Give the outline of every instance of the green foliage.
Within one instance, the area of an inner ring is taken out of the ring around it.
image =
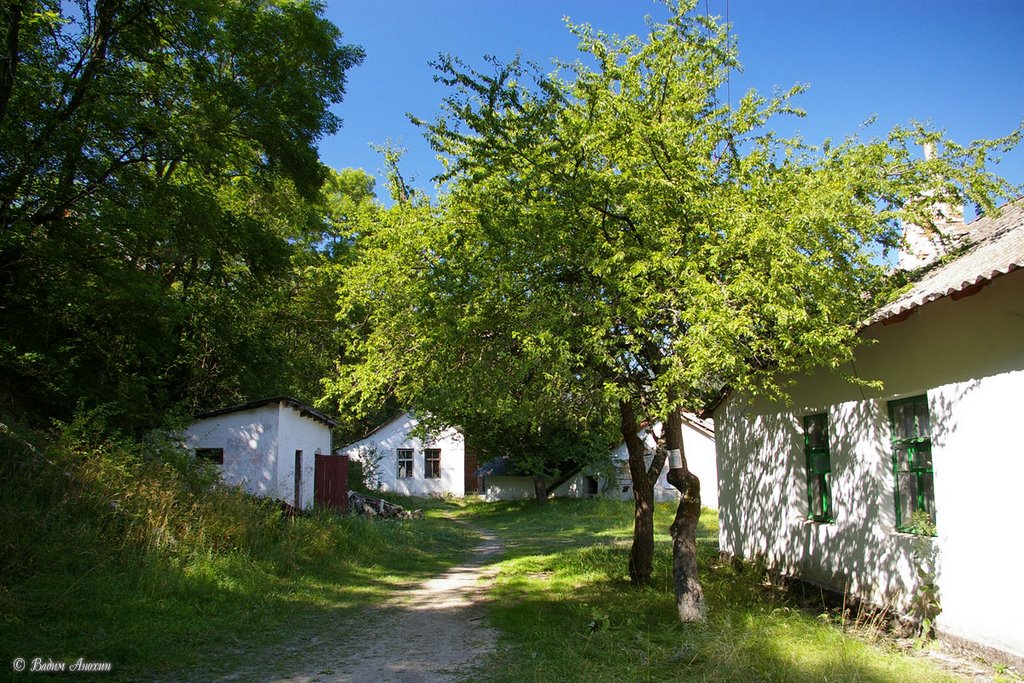
[[[925,220],[929,202],[973,199],[986,206],[1015,190],[983,169],[993,155],[1017,143],[1020,129],[1001,140],[958,146],[923,125],[895,129],[882,138],[812,144],[779,138],[772,129],[777,117],[801,114],[794,104],[802,86],[765,97],[751,90],[734,106],[717,95],[738,62],[727,28],[709,19],[691,2],[669,2],[669,19],[650,24],[647,37],[609,35],[586,25],[568,25],[578,40],[580,59],[547,74],[517,58],[506,64],[489,57],[490,72],[475,70],[453,56],[438,59],[436,79],[450,88],[439,118],[424,128],[445,165],[446,192],[434,206],[415,200],[397,204],[363,241],[360,256],[340,290],[341,308],[355,323],[328,393],[343,406],[364,410],[390,396],[450,426],[492,422],[514,436],[567,422],[569,430],[602,432],[616,421],[629,448],[636,493],[650,495],[637,429],[682,409],[699,410],[725,386],[749,395],[783,396],[796,375],[823,366],[841,373],[860,340],[856,326],[891,293],[881,255],[897,244],[899,219]],[[647,580],[647,508],[639,501],[636,581]],[[941,141],[943,153],[928,161],[917,158],[916,144]]]
[[[312,2],[177,0],[169,3],[29,0],[4,6],[3,76],[0,80],[0,280],[2,284],[0,366],[6,378],[3,401],[44,417],[69,418],[78,403],[116,405],[110,417],[115,424],[134,429],[159,422],[167,408],[183,400],[191,406],[268,393],[291,379],[287,374],[267,379],[266,368],[287,357],[285,332],[274,317],[288,303],[291,256],[324,232],[319,188],[327,173],[317,158],[315,143],[340,123],[328,107],[343,97],[346,71],[362,59],[361,48],[341,44],[341,33],[322,17],[322,7]]]
[[[992,156],[1016,143],[1021,134],[959,146],[917,123],[868,141],[854,137],[817,146],[779,138],[771,129],[777,117],[801,114],[794,104],[802,86],[765,97],[751,91],[732,106],[717,95],[738,60],[726,27],[708,19],[691,2],[669,3],[672,15],[662,24],[652,23],[647,38],[611,36],[585,25],[568,27],[579,41],[580,59],[546,75],[518,58],[507,64],[491,58],[492,72],[476,71],[451,56],[437,60],[437,79],[451,88],[440,117],[425,129],[446,164],[446,192],[435,206],[416,200],[395,205],[362,241],[360,256],[341,289],[341,309],[354,320],[330,395],[344,406],[372,406],[388,395],[455,425],[487,420],[533,428],[567,419],[573,427],[607,424],[622,402],[631,403],[638,422],[662,420],[673,408],[699,408],[725,385],[750,394],[785,395],[787,378],[813,367],[842,368],[859,341],[855,327],[890,291],[881,255],[897,243],[899,218],[922,218],[928,201],[974,199],[986,206],[1014,189],[983,169]],[[916,144],[940,140],[943,153],[928,161],[917,158]]]
[[[912,514],[908,529],[913,533],[925,536],[935,536],[937,529],[931,515],[927,510],[915,509]]]
[[[349,483],[351,489],[365,493],[379,489],[383,472],[382,465],[384,454],[375,446],[364,446],[359,449],[358,459],[350,458]]]
[[[797,112],[793,102],[801,87],[766,98],[750,91],[733,108],[718,99],[717,90],[737,63],[726,31],[683,2],[665,23],[651,25],[648,40],[610,36],[587,26],[571,26],[586,60],[563,65],[548,76],[516,60],[485,75],[448,58],[438,61],[439,78],[455,91],[446,101],[446,115],[428,128],[436,149],[449,158],[452,204],[462,236],[457,253],[444,254],[449,262],[494,264],[494,274],[473,271],[475,301],[501,296],[521,314],[512,334],[530,341],[534,353],[568,348],[582,364],[598,368],[606,394],[643,405],[642,418],[662,417],[673,405],[697,406],[722,386],[777,395],[785,390],[778,379],[816,365],[840,367],[857,341],[855,327],[886,293],[885,272],[876,255],[897,242],[896,219],[922,211],[922,194],[943,179],[941,192],[956,199],[975,191],[982,202],[1011,188],[974,167],[994,148],[1014,144],[1020,135],[966,149],[946,142],[944,156],[927,162],[913,159],[912,144],[939,137],[923,127],[893,130],[886,138],[811,147],[798,140],[777,140],[770,127],[776,117]],[[477,333],[501,334],[507,328],[484,314]]]
[[[112,661],[120,678],[135,680],[202,665],[203,678],[239,665],[244,653],[231,652],[242,642],[255,648],[279,638],[283,628],[385,598],[392,587],[427,578],[458,562],[475,541],[475,534],[433,516],[415,523],[379,523],[321,512],[297,518],[282,518],[279,504],[218,485],[215,469],[195,461],[172,439],[157,435],[145,443],[107,437],[104,414],[80,415],[51,439],[0,424],[0,609],[5,652],[14,655],[44,654],[56,660],[81,657]]]
[[[916,578],[916,582],[911,602],[912,615],[917,619],[921,638],[925,640],[934,636],[934,620],[942,612],[937,581],[937,549],[931,537],[935,536],[936,528],[928,512],[921,510],[915,510],[912,517],[912,532],[921,536],[913,541],[912,556]]]

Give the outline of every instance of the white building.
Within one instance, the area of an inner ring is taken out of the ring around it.
[[[340,448],[337,452],[363,464],[364,468],[375,466],[380,490],[413,496],[436,496],[448,494],[460,497],[476,489],[474,473],[477,468],[476,456],[471,450],[467,452],[464,436],[459,430],[451,428],[425,439],[415,434],[419,421],[413,414],[406,412],[375,429],[361,440]]]
[[[300,509],[311,508],[314,502],[314,481],[315,455],[331,453],[331,429],[337,424],[334,420],[290,397],[278,396],[206,412],[196,416],[196,422],[185,431],[186,444],[195,450],[198,457],[207,458],[221,465],[223,481],[230,485],[240,485],[253,494],[275,498]]]
[[[866,321],[862,334],[871,342],[861,347],[848,371],[862,378],[883,380],[884,388],[878,391],[852,384],[825,370],[797,381],[790,406],[729,396],[715,411],[719,485],[720,549],[743,558],[760,557],[783,572],[910,613],[925,589],[916,569],[935,554],[934,584],[942,610],[934,623],[940,635],[966,640],[1024,658],[1024,592],[1018,589],[1024,552],[1018,520],[1024,455],[1024,270],[1024,199],[1004,207],[999,218],[985,217],[969,226],[972,245],[959,256],[932,269],[914,287]],[[935,536],[921,535],[934,523]]]
[[[536,499],[536,494],[533,477],[518,474],[513,460],[506,457],[499,457],[483,465],[477,472],[481,480],[485,501]],[[547,482],[548,497],[581,498],[597,495],[600,489],[600,479],[593,474],[577,468],[562,477],[551,478]]]
[[[702,419],[691,413],[683,413],[683,437],[684,451],[689,471],[698,477],[700,482],[701,502],[703,507],[718,508],[718,483],[713,422],[708,419]],[[607,495],[622,499],[632,499],[632,481],[628,464],[628,450],[624,442],[613,450],[612,457],[618,479],[609,486]],[[667,482],[668,466],[667,460],[654,486],[655,501],[678,501],[680,491]],[[662,425],[660,422],[639,431],[650,454],[645,459],[649,468],[658,439],[662,434]]]

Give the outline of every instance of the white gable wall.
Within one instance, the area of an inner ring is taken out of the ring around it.
[[[688,469],[700,480],[702,505],[713,509],[718,507],[718,493],[715,439],[685,420],[683,420],[683,443]],[[628,467],[628,450],[624,442],[611,453],[618,475],[618,481],[610,484],[608,495],[620,499],[633,499],[632,483]],[[655,501],[679,501],[679,491],[667,482],[668,466],[666,462],[654,486]],[[640,431],[648,450],[652,453],[656,447],[656,439],[650,428]],[[660,435],[662,428],[661,423],[655,423],[654,428]]]
[[[317,453],[331,453],[331,436],[330,429],[322,423],[304,416],[297,410],[287,405],[281,405],[279,409],[279,445],[277,498],[288,502],[294,506],[308,509],[314,505],[315,457]],[[295,500],[295,454],[297,450],[302,450],[301,494],[299,504]]]
[[[418,424],[418,420],[408,412],[363,439],[340,449],[339,453],[347,455],[354,460],[362,460],[362,452],[366,449],[376,449],[382,456],[379,467],[382,491],[392,491],[403,495],[420,496],[435,496],[446,494],[462,497],[465,493],[465,449],[463,436],[458,430],[450,428],[425,442],[419,438],[412,436],[412,432]],[[426,448],[440,448],[441,478],[425,479],[424,452]],[[413,474],[412,478],[398,477],[397,466],[397,450],[409,448],[413,450]]]
[[[1020,449],[1024,432],[1024,271],[997,278],[975,295],[956,301],[946,298],[927,305],[901,323],[869,327],[864,334],[878,342],[858,351],[855,370],[862,377],[886,382],[882,392],[859,388],[824,371],[798,382],[791,407],[759,401],[749,405],[733,396],[716,411],[721,550],[747,558],[760,556],[790,572],[872,600],[908,608],[916,588],[915,545],[933,545],[939,554],[937,582],[942,611],[936,622],[939,631],[1024,656],[1024,630],[1019,628],[1019,614],[1024,613],[1024,593],[1018,590],[1021,553],[1017,520],[1024,463]],[[933,541],[897,532],[887,401],[927,393],[930,414],[937,536]],[[802,416],[828,412],[834,523],[809,522]]]
[[[278,429],[278,409],[276,403],[248,410],[224,414],[199,420],[185,431],[186,442],[190,448],[222,448],[224,452],[222,475],[223,481],[229,485],[241,485],[252,494],[277,497],[279,470],[277,459]]]

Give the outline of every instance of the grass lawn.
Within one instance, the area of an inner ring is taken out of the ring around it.
[[[94,514],[80,525],[22,525],[18,542],[40,541],[19,567],[0,563],[0,653],[8,667],[15,657],[70,662],[82,657],[91,662],[112,662],[113,670],[103,680],[135,680],[186,676],[199,670],[203,679],[231,672],[255,653],[302,632],[315,633],[351,610],[381,602],[402,587],[417,584],[461,562],[478,540],[476,533],[443,517],[449,506],[440,501],[397,501],[425,508],[426,519],[413,521],[373,520],[322,513],[294,519],[248,521],[261,536],[260,542],[230,547],[183,549],[177,552],[126,552],[122,546],[103,538]],[[189,522],[214,534],[218,518]],[[8,506],[2,506],[5,529],[18,530]],[[264,509],[240,500],[245,514]]]
[[[381,603],[403,587],[417,584],[465,560],[479,535],[452,516],[494,531],[506,547],[492,595],[491,621],[500,632],[499,651],[485,658],[477,679],[500,681],[797,680],[946,680],[943,673],[923,661],[847,634],[815,612],[802,610],[789,596],[764,584],[752,569],[741,573],[718,563],[715,513],[703,515],[698,551],[711,614],[706,624],[682,625],[676,621],[670,576],[669,524],[674,510],[668,505],[658,507],[654,585],[633,588],[625,578],[633,512],[631,502],[558,499],[541,508],[530,502],[496,504],[395,499],[408,508],[425,508],[426,519],[401,522],[319,514],[293,519],[282,518],[276,505],[220,489],[194,491],[189,479],[158,469],[116,444],[101,448],[52,450],[46,458],[0,459],[0,517],[5,553],[0,553],[0,653],[9,663],[16,657],[113,663],[113,679],[212,676],[234,672],[252,655],[322,631],[356,609]]]
[[[698,538],[701,577],[710,610],[706,623],[685,625],[677,622],[671,578],[671,546],[667,532],[675,506],[659,504],[656,515],[656,554],[653,586],[638,588],[628,584],[627,561],[632,530],[632,502],[592,500],[556,500],[541,508],[531,502],[490,504],[469,502],[458,514],[497,533],[507,546],[493,592],[492,621],[501,630],[500,650],[488,663],[482,676],[495,681],[640,681],[675,680],[714,681],[833,681],[956,680],[953,675],[920,658],[907,656],[882,640],[847,632],[818,610],[802,609],[791,595],[767,585],[750,569],[738,571],[718,561],[716,512],[704,510]]]

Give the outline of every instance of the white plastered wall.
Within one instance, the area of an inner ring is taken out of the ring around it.
[[[896,325],[874,325],[863,334],[876,343],[860,349],[848,372],[885,382],[882,391],[861,388],[825,371],[799,381],[789,407],[731,397],[716,412],[721,550],[748,558],[760,556],[790,572],[872,600],[907,608],[916,590],[915,546],[932,545],[939,556],[937,582],[942,611],[935,623],[940,631],[1024,657],[1024,630],[1018,626],[1024,609],[1024,593],[1018,590],[1022,549],[1017,521],[1021,483],[1024,477],[1024,298],[1024,272],[1018,271],[996,279],[972,297],[934,301]],[[937,535],[932,541],[896,531],[887,401],[926,393],[929,398]],[[802,416],[818,412],[828,412],[835,521],[830,524],[809,523]]]
[[[279,435],[278,480],[277,497],[297,507],[308,509],[314,505],[314,496],[315,456],[319,453],[331,453],[331,435],[329,427],[313,419],[304,416],[297,410],[285,404],[281,404],[279,410]],[[295,453],[302,450],[301,494],[298,504],[295,500]]]
[[[688,469],[699,478],[701,489],[701,505],[714,509],[718,507],[718,477],[714,437],[684,420],[683,425],[683,440]],[[609,484],[607,496],[622,499],[633,499],[632,484],[628,466],[628,452],[624,442],[613,450],[612,457],[618,476],[618,480]],[[654,485],[654,494],[656,502],[676,501],[680,498],[678,490],[667,482],[668,466],[667,461]],[[656,447],[656,439],[650,428],[640,431],[647,449],[652,453]],[[653,428],[660,435],[662,427],[661,423],[656,423]]]
[[[258,495],[278,497],[278,484],[279,470],[277,458],[279,434],[278,411],[276,403],[248,410],[229,413],[199,420],[185,431],[186,442],[190,448],[221,448],[225,451],[221,476],[227,485],[242,485],[248,492]]]
[[[272,403],[251,409],[200,419],[185,431],[186,442],[190,448],[223,448],[222,480],[229,485],[240,485],[253,494],[272,497],[295,506],[294,466],[296,450],[303,450],[301,507],[307,509],[314,505],[315,453],[330,453],[330,428],[315,420],[303,416],[296,410],[284,404]]]
[[[340,449],[339,453],[347,455],[354,460],[362,461],[365,449],[375,449],[381,454],[380,466],[381,490],[416,496],[434,496],[449,494],[460,497],[465,494],[465,449],[463,436],[458,430],[449,428],[425,442],[412,434],[419,422],[412,414],[405,413],[363,439]],[[440,449],[441,478],[425,478],[424,451],[427,447]],[[413,450],[413,477],[397,477],[397,450],[407,448]]]

